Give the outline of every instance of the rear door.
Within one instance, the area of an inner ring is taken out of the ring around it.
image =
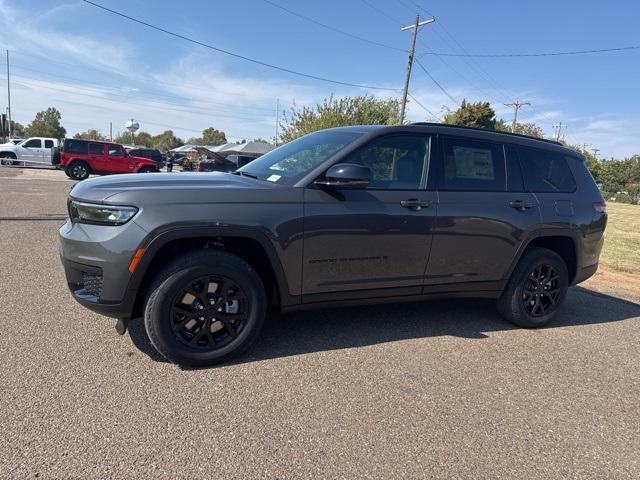
[[[88,150],[88,156],[92,169],[96,171],[106,171],[108,167],[108,158],[105,154],[105,144],[101,143],[89,143]]]
[[[433,242],[425,282],[425,292],[443,288],[434,286],[442,284],[474,283],[469,287],[480,290],[496,290],[496,282],[504,278],[522,242],[539,222],[540,216],[535,196],[524,191],[519,165],[511,149],[499,143],[453,136],[442,136],[434,170],[438,194],[438,215],[433,234]]]
[[[420,294],[431,241],[431,232],[435,218],[435,192],[426,190],[427,173],[431,148],[431,138],[426,134],[397,134],[376,138],[344,159],[340,163],[355,163],[371,167],[373,178],[367,189],[326,191],[312,185],[305,189],[305,220],[303,279],[303,293],[307,295],[305,301],[320,301],[325,294],[328,299],[359,298],[371,296]]]

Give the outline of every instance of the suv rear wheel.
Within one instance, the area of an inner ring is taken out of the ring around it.
[[[199,251],[184,255],[161,271],[152,285],[145,309],[144,318],[145,328],[151,342],[158,352],[174,363],[192,366],[207,366],[226,361],[245,351],[256,339],[263,325],[266,309],[266,295],[260,278],[251,266],[238,257],[222,251]]]
[[[148,166],[144,166],[139,169],[138,173],[150,173],[157,172],[157,171],[154,167]]]
[[[523,255],[515,269],[502,295],[497,303],[498,310],[505,319],[521,327],[530,328],[542,327],[553,319],[565,298],[568,287],[568,271],[564,260],[554,251],[542,248],[532,248]]]
[[[89,177],[90,173],[90,168],[85,162],[75,160],[66,168],[66,172],[69,177],[75,180],[83,180]]]

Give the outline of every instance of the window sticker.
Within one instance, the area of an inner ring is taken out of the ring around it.
[[[492,158],[492,152],[489,150],[466,147],[461,147],[455,146],[453,149],[456,173],[457,178],[484,180],[495,180],[494,168]]]
[[[271,175],[265,180],[272,182],[276,182],[282,177],[279,175]]]

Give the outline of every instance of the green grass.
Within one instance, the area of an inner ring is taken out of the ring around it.
[[[600,260],[601,264],[622,271],[640,273],[640,206],[610,202],[606,205],[609,217],[605,235],[605,241]]]

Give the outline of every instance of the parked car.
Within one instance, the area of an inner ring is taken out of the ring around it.
[[[144,148],[134,148],[128,151],[129,155],[133,156],[146,158],[150,159],[154,161],[158,164],[158,168],[164,166],[165,161],[165,157],[160,151],[156,149]]]
[[[12,142],[0,146],[0,162],[4,165],[16,165],[20,164],[27,165],[44,165],[51,166],[55,147],[58,147],[59,139],[44,137],[31,137],[16,144]]]
[[[158,171],[158,166],[156,162],[149,159],[128,154],[122,145],[108,142],[90,140],[65,139],[62,143],[59,153],[54,160],[65,172],[70,178],[77,180],[84,180],[91,174],[97,174],[101,175],[117,173],[145,173]]]
[[[95,311],[118,318],[117,330],[124,334],[129,319],[142,316],[150,342],[165,357],[178,364],[209,365],[224,361],[246,350],[258,336],[267,311],[419,300],[440,297],[475,297],[495,299],[501,316],[521,327],[543,327],[559,313],[569,288],[596,273],[607,219],[605,203],[586,166],[584,156],[555,142],[506,133],[436,124],[357,126],[318,131],[283,145],[230,174],[217,172],[198,175],[179,173],[95,179],[77,184],[69,195],[69,220],[60,228],[61,256],[70,290],[77,301]]]
[[[202,172],[217,171],[228,172],[232,172],[254,160],[256,158],[251,156],[229,155],[228,156],[211,159],[201,160],[198,164],[197,171]]]

